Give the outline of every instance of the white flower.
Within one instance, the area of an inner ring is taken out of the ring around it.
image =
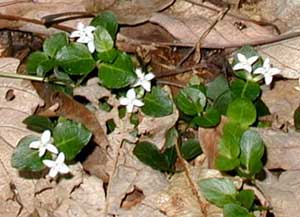
[[[77,30],[71,33],[70,37],[73,38],[78,37],[77,42],[85,44],[87,44],[88,48],[91,53],[93,53],[95,50],[94,38],[93,33],[96,29],[94,26],[87,26],[85,27],[83,23],[79,22],[77,26]]]
[[[50,168],[50,170],[48,175],[53,178],[59,173],[64,174],[69,173],[69,167],[64,163],[65,157],[64,153],[62,152],[60,152],[58,156],[54,161],[52,160],[43,160],[43,162],[46,166]]]
[[[264,76],[265,84],[268,85],[272,82],[273,76],[280,73],[280,69],[276,68],[272,68],[270,64],[270,60],[271,59],[267,58],[264,60],[263,67],[262,67],[257,68],[254,72],[254,74],[262,74]]]
[[[239,54],[238,52],[237,57],[239,61],[239,63],[237,63],[237,64],[233,66],[233,70],[239,70],[243,69],[249,72],[250,74],[252,71],[252,64],[256,62],[258,58],[258,56],[253,56],[247,59],[246,56],[240,53]]]
[[[127,91],[126,96],[127,97],[120,97],[120,104],[122,105],[126,105],[127,112],[131,113],[132,111],[133,113],[134,106],[140,107],[144,105],[144,103],[140,100],[136,98],[136,93],[134,89],[131,89]]]
[[[152,73],[144,74],[140,68],[138,68],[135,70],[136,76],[137,74],[138,79],[134,85],[133,86],[133,87],[142,86],[146,91],[150,92],[151,90],[151,80],[156,76]]]
[[[51,133],[49,130],[45,130],[42,134],[40,140],[31,142],[29,145],[30,148],[35,149],[39,149],[39,157],[42,157],[45,153],[47,149],[49,151],[56,154],[58,153],[58,149],[50,142],[52,142]]]

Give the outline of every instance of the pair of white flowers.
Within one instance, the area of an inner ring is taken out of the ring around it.
[[[120,104],[126,106],[126,108],[127,112],[131,113],[133,112],[135,107],[142,107],[144,104],[141,100],[137,98],[137,95],[134,89],[135,88],[132,88],[128,90],[126,94],[126,97],[120,97]],[[141,86],[145,91],[150,92],[151,90],[151,80],[156,76],[152,73],[148,73],[148,74],[143,73],[141,69],[139,68],[138,67],[135,71],[135,72],[137,76],[137,80],[133,86],[133,87],[137,87]]]
[[[267,58],[264,61],[263,66],[258,68],[254,70],[253,74],[259,74],[263,76],[258,76],[253,79],[255,80],[259,80],[263,78],[264,78],[265,84],[267,85],[271,84],[274,75],[281,73],[280,72],[280,70],[276,68],[271,67],[270,60],[271,59]],[[240,53],[238,53],[237,56],[239,62],[233,66],[233,70],[244,70],[251,74],[252,72],[252,65],[257,61],[259,57],[257,56],[253,56],[249,58],[248,58],[244,55]]]
[[[55,160],[43,160],[43,164],[50,168],[49,173],[48,175],[53,178],[59,173],[64,174],[69,173],[70,170],[69,170],[68,166],[64,163],[65,159],[65,156],[63,152],[59,153],[57,147],[52,144],[53,140],[51,136],[51,132],[49,130],[45,130],[42,134],[40,139],[36,141],[30,142],[29,147],[33,149],[38,149],[39,153],[39,157],[43,157],[47,150],[48,151],[54,154],[58,155]]]

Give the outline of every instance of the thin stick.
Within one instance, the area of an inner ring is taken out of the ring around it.
[[[186,86],[177,83],[163,80],[157,80],[158,85],[159,84],[163,84],[165,85],[174,86],[179,88],[183,88]]]
[[[206,67],[206,66],[202,64],[198,64],[190,67],[182,68],[181,68],[173,70],[167,71],[158,76],[156,76],[156,78],[160,78],[173,76],[179,74],[187,72],[193,70],[198,69],[202,69]]]
[[[207,212],[206,205],[201,199],[199,196],[196,184],[194,183],[192,179],[188,168],[186,164],[186,162],[182,156],[180,151],[178,143],[176,143],[175,146],[179,162],[182,164],[185,175],[187,179],[189,185],[190,185],[193,195],[195,196],[201,211],[204,216],[205,217],[207,217]]]

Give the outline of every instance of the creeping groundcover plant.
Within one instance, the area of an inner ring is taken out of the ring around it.
[[[83,84],[88,77],[97,76],[99,80],[99,84],[115,94],[120,104],[131,117],[142,115],[157,118],[171,115],[174,111],[174,103],[180,113],[178,123],[184,123],[184,129],[176,124],[166,133],[166,143],[162,150],[158,149],[156,145],[146,141],[138,141],[135,145],[133,152],[138,159],[152,168],[171,175],[178,171],[176,164],[178,157],[182,157],[188,163],[202,153],[199,142],[194,138],[181,141],[181,137],[188,129],[207,128],[216,128],[222,121],[222,134],[218,144],[216,156],[213,163],[215,168],[223,172],[225,178],[214,178],[198,180],[199,190],[208,201],[218,207],[222,208],[225,217],[242,216],[254,216],[254,212],[265,208],[255,200],[255,195],[253,191],[237,187],[232,180],[232,176],[241,176],[245,183],[255,185],[256,177],[262,172],[265,149],[263,141],[255,128],[268,126],[269,123],[261,121],[260,117],[270,114],[268,109],[260,97],[261,93],[261,85],[271,85],[274,76],[280,73],[279,69],[272,67],[269,58],[263,59],[252,46],[245,46],[237,50],[232,62],[234,76],[229,82],[222,74],[207,84],[199,82],[192,82],[182,89],[173,97],[162,88],[155,84],[155,75],[135,63],[130,55],[117,49],[115,43],[118,26],[116,17],[110,12],[104,12],[95,17],[88,26],[78,22],[77,30],[69,34],[63,32],[54,34],[44,41],[43,50],[32,53],[27,59],[27,71],[30,76],[34,76],[52,84],[54,88],[72,96],[72,88]],[[69,166],[76,161],[76,157],[91,140],[92,134],[87,128],[80,123],[61,117],[54,119],[33,115],[25,119],[24,123],[31,129],[42,135],[28,135],[20,140],[12,156],[11,165],[21,171],[28,171],[37,172],[48,171],[48,176],[53,179],[59,176],[63,177],[73,173]],[[135,128],[139,124],[136,119]]]

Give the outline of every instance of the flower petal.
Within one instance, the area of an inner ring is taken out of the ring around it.
[[[143,78],[144,77],[144,73],[142,72],[141,68],[137,68],[135,71],[136,74],[138,78]]]
[[[128,113],[132,113],[133,111],[134,105],[131,103],[127,105],[126,108],[126,109]]]
[[[51,160],[43,160],[43,164],[50,168],[54,167],[56,165],[55,161]]]
[[[46,144],[50,142],[51,138],[51,131],[50,130],[46,130],[42,133],[41,140],[42,144]]]
[[[260,67],[258,68],[252,73],[257,74],[261,74],[265,75],[266,71],[265,73],[265,68],[264,67]]]
[[[141,100],[135,99],[133,103],[133,105],[140,107],[142,107],[144,104]]]
[[[38,156],[41,157],[45,154],[46,150],[46,147],[45,146],[41,146],[39,149],[39,153]]]
[[[248,59],[248,63],[251,65],[257,61],[259,57],[257,56],[253,56]]]
[[[149,80],[151,80],[156,77],[155,76],[153,73],[149,73],[145,75],[145,80],[151,81]]]
[[[247,62],[247,60],[246,56],[240,53],[237,54],[237,60],[238,58],[239,62],[243,63]]]
[[[136,97],[136,93],[134,89],[132,88],[133,89],[129,89],[126,94],[127,98],[130,99],[135,99]]]
[[[273,77],[269,75],[265,75],[264,79],[265,81],[266,86],[267,85],[271,84]]]
[[[50,152],[56,154],[58,154],[58,150],[57,147],[52,144],[51,145],[50,143],[46,145],[46,149]]]
[[[65,156],[63,152],[60,152],[58,156],[55,161],[57,164],[61,164],[64,163],[65,159]]]
[[[146,80],[142,82],[142,87],[148,92],[152,91],[151,90],[151,82],[150,81],[146,81]]]
[[[54,178],[58,173],[58,169],[56,167],[52,167],[54,168],[51,168],[48,174],[50,177]]]
[[[71,38],[80,37],[82,35],[80,31],[75,31],[71,33],[69,37]]]
[[[244,64],[242,63],[238,63],[233,66],[233,70],[239,70],[244,69]]]
[[[34,141],[29,144],[29,147],[33,149],[37,149],[41,146],[41,142],[38,140],[39,141]]]
[[[57,169],[59,170],[57,171],[63,174],[69,173],[70,169],[69,168],[66,164],[60,164]]]
[[[278,74],[280,74],[281,70],[277,68],[270,68],[269,72],[272,76]]]
[[[81,37],[77,39],[77,42],[82,43],[84,43],[85,44],[90,42],[90,38],[84,35],[85,36],[79,36]]]
[[[264,60],[263,67],[268,68],[270,67],[270,60],[271,59],[267,58]]]
[[[90,41],[89,43],[88,41],[88,48],[91,54],[92,53],[95,51],[95,46],[94,41]]]
[[[124,97],[120,97],[120,99],[119,100],[121,105],[128,105],[130,101],[129,99]]]
[[[86,32],[91,33],[97,29],[93,26],[87,26],[85,29]]]
[[[84,28],[84,24],[81,22],[80,21],[77,25],[77,29],[80,31],[82,31]]]

